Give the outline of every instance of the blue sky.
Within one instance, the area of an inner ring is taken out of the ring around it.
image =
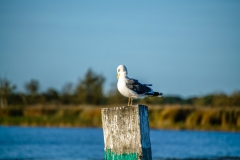
[[[112,84],[117,84],[116,69],[119,64],[124,64],[128,67],[129,77],[135,78],[144,83],[152,83],[154,89],[168,95],[179,95],[184,97],[205,95],[210,93],[221,92],[229,94],[240,89],[240,1],[235,0],[187,1],[99,1],[48,0],[34,1],[29,0],[19,1],[10,0],[8,1],[0,1],[0,76],[5,77],[18,86],[18,90],[23,90],[24,84],[32,79],[37,79],[40,83],[41,90],[43,91],[50,87],[60,90],[68,82],[76,84],[79,78],[83,78],[89,68],[93,69],[96,73],[101,74],[106,78],[105,91],[109,90]]]

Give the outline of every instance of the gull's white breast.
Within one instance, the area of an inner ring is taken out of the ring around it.
[[[117,85],[117,87],[120,93],[126,97],[132,97],[137,98],[138,96],[138,94],[130,89],[126,86],[126,80],[128,80],[124,77],[119,77]]]

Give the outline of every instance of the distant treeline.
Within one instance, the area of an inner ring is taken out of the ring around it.
[[[122,96],[117,90],[116,85],[113,86],[107,94],[104,94],[103,88],[105,80],[105,78],[101,75],[96,74],[95,72],[89,69],[86,73],[83,79],[79,80],[75,86],[73,83],[67,83],[63,86],[61,91],[57,91],[57,90],[53,88],[48,88],[45,92],[40,92],[40,84],[38,80],[34,79],[31,80],[24,85],[25,92],[16,92],[17,86],[10,83],[10,81],[5,78],[0,78],[0,107],[13,106],[17,105],[20,106],[26,106],[38,104],[53,104],[57,106],[60,105],[77,105],[81,104],[98,105],[125,104],[127,104],[127,98]],[[139,100],[134,100],[134,103],[152,104],[156,105],[163,104],[179,104],[183,105],[204,106],[214,106],[212,107],[221,106],[229,107],[233,106],[236,107],[240,107],[240,91],[236,91],[230,95],[227,95],[223,93],[212,94],[200,97],[182,98],[179,96],[165,96],[165,94],[163,98],[151,98],[151,97]]]

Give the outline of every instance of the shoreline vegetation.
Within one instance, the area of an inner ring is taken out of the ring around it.
[[[25,90],[23,91],[17,90],[18,87],[10,82],[7,78],[0,77],[0,125],[34,126],[75,127],[101,127],[101,108],[117,106],[124,106],[122,104],[127,104],[128,99],[120,94],[116,87],[116,83],[114,83],[108,92],[104,92],[104,86],[105,78],[103,75],[95,73],[92,69],[88,69],[85,75],[75,83],[70,82],[63,85],[61,90],[57,90],[51,87],[46,90],[41,90],[40,83],[37,79],[33,79],[23,85]],[[163,98],[153,98],[149,97],[142,99],[134,100],[134,104],[146,104],[149,108],[149,124],[152,129],[166,129],[189,130],[208,130],[231,131],[240,131],[240,90],[237,90],[231,94],[226,94],[222,92],[185,98],[175,95],[164,95]]]
[[[197,107],[186,105],[148,105],[149,111],[149,123],[151,129],[162,129],[185,130],[197,130],[220,131],[240,132],[240,107]],[[104,108],[118,106],[124,106],[122,105],[105,105],[101,106],[87,105],[81,105],[77,106],[71,105],[67,105],[57,106],[49,104],[50,105],[35,105],[23,107],[15,106],[9,106],[4,108],[0,108],[0,125],[9,126],[33,126],[56,127],[102,127],[101,112],[101,108]]]

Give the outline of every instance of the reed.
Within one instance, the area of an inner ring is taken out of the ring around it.
[[[151,128],[160,129],[179,129],[202,130],[210,130],[233,131],[240,131],[240,108],[228,107],[215,108],[209,107],[197,107],[189,106],[174,105],[170,106],[149,106],[149,123]],[[101,107],[112,107],[110,106],[89,106],[85,105],[81,106],[68,106],[40,105],[35,106],[22,107],[13,106],[6,108],[0,108],[0,125],[8,125],[31,126],[48,126],[71,127],[102,127],[101,114]]]

